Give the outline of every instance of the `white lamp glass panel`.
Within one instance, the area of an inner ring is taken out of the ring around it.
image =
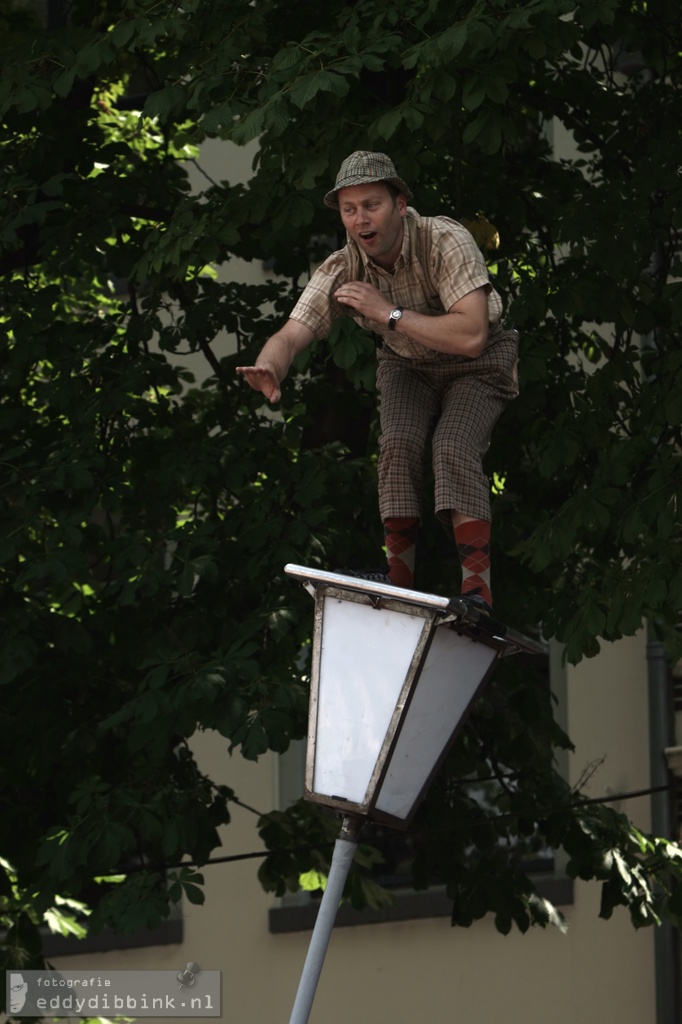
[[[442,626],[436,629],[424,666],[409,706],[408,712],[390,762],[390,767],[383,781],[376,804],[376,809],[402,820],[406,819],[460,720],[464,716],[471,701],[497,654],[496,650]]]
[[[392,610],[375,608],[369,605],[325,597],[323,610],[313,784],[315,794],[340,798],[360,804],[364,801],[370,780],[425,622],[424,618]]]

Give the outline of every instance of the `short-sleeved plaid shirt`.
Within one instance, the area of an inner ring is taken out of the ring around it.
[[[433,358],[432,350],[399,331],[380,326],[337,302],[333,295],[341,285],[350,281],[366,281],[386,295],[393,306],[401,306],[426,315],[441,315],[470,292],[484,286],[488,293],[489,321],[491,332],[502,314],[502,301],[491,285],[484,259],[472,235],[459,223],[446,217],[423,218],[412,208],[408,206],[401,254],[391,272],[376,265],[350,238],[345,247],[329,256],[314,273],[291,314],[291,318],[305,324],[318,340],[327,336],[335,319],[349,315],[364,328],[381,336],[385,344],[399,355],[413,359]]]

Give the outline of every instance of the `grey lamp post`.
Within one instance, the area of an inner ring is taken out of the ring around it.
[[[496,621],[461,598],[450,599],[290,564],[284,571],[303,582],[315,600],[310,702],[304,798],[334,809],[342,815],[342,824],[289,1024],[307,1024],[338,906],[362,826],[368,819],[405,829],[499,657],[518,652],[543,653],[545,648]]]

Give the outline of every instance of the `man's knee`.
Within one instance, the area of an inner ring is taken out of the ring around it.
[[[409,460],[422,459],[425,447],[425,440],[414,433],[401,427],[382,431],[379,441],[381,457],[394,459]]]
[[[481,462],[482,456],[487,448],[487,443],[484,447],[478,445],[467,438],[451,436],[446,438],[440,438],[434,437],[432,444],[432,454],[434,466],[447,466],[456,468],[467,467],[478,467]]]

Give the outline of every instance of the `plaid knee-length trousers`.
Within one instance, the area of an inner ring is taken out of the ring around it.
[[[450,509],[475,518],[490,520],[490,484],[482,468],[482,458],[490,443],[491,431],[507,402],[518,395],[517,368],[518,332],[501,329],[492,334],[484,354],[474,359],[435,352],[425,360],[411,360],[398,355],[385,346],[378,350],[377,385],[380,393],[379,484],[379,508],[382,521],[390,517],[420,517],[425,449],[430,436],[435,482],[435,510],[438,517],[449,523]]]

